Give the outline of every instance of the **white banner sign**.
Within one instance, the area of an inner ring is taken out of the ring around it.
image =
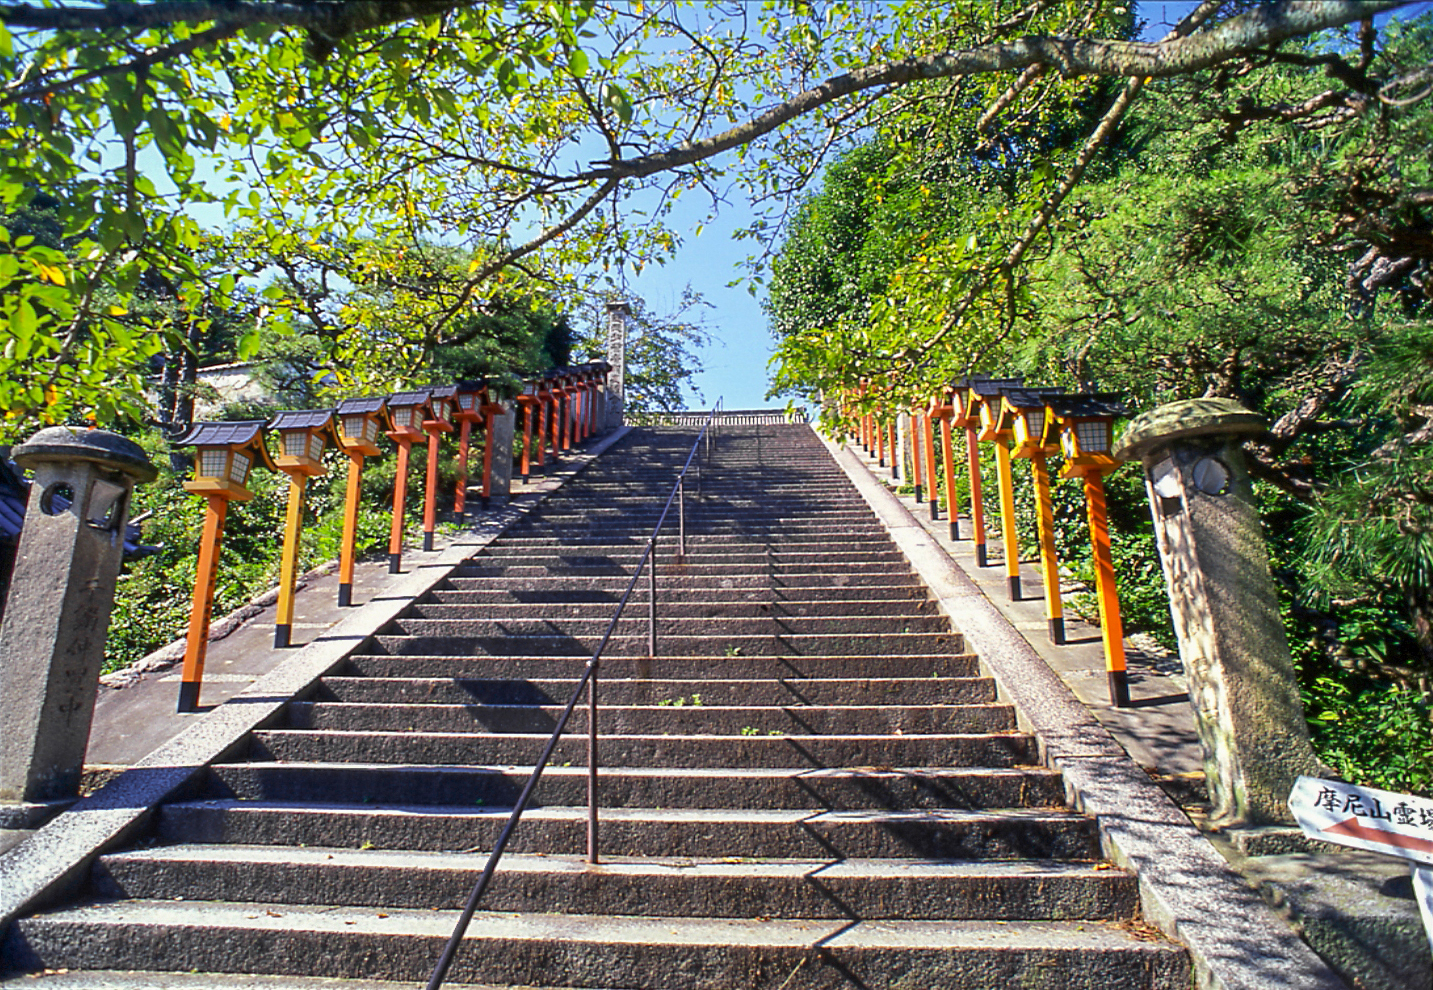
[[[1414,866],[1412,873],[1415,898],[1419,905],[1425,930],[1430,942],[1430,947],[1433,947],[1433,868],[1421,866]]]
[[[1433,865],[1433,800],[1310,777],[1299,777],[1289,799],[1289,808],[1305,833],[1316,839],[1404,858],[1426,865]]]

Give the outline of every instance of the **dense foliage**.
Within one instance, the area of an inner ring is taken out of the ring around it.
[[[778,344],[776,392],[805,397],[848,389],[862,377],[890,383],[879,398],[901,402],[970,369],[1020,372],[1041,383],[1124,392],[1135,412],[1182,397],[1234,397],[1269,418],[1272,434],[1251,448],[1288,624],[1321,753],[1343,773],[1399,787],[1428,788],[1433,781],[1429,704],[1433,699],[1433,167],[1433,105],[1426,84],[1433,55],[1433,17],[1312,41],[1228,70],[1149,84],[1041,234],[1013,265],[1008,248],[1049,200],[1052,181],[1076,156],[1050,121],[1036,121],[1010,154],[993,157],[977,124],[983,108],[941,102],[912,109],[841,159],[795,214],[772,266],[769,307]],[[1130,484],[1112,479],[1111,506],[1129,623],[1173,641],[1141,483],[1128,471]],[[1080,526],[1057,525],[1063,556],[1077,576],[1089,566]],[[1066,114],[1099,113],[1109,93],[1070,101]],[[1077,524],[1076,493],[1067,485],[1057,515]]]

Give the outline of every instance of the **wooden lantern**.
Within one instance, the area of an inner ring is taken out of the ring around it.
[[[356,536],[362,476],[365,458],[382,453],[377,443],[379,435],[388,425],[386,396],[344,399],[335,410],[335,418],[339,426],[338,442],[350,458],[345,497],[343,532],[340,553],[338,604],[342,607],[351,606],[356,552]]]

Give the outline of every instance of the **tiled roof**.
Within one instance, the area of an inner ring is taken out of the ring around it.
[[[381,411],[385,406],[388,400],[387,396],[371,396],[346,399],[339,403],[336,410],[337,414],[341,416],[346,415],[369,414]]]
[[[1005,389],[1022,387],[1024,382],[1023,376],[1010,378],[992,378],[978,379],[971,376],[966,384],[978,395],[985,397],[997,396]]]
[[[388,405],[393,406],[415,406],[427,403],[432,392],[428,388],[394,393],[388,397]]]
[[[1050,398],[1047,403],[1057,415],[1067,417],[1119,417],[1128,415],[1128,411],[1119,393],[1089,393],[1054,397]]]
[[[1027,387],[1007,389],[1003,392],[1005,399],[1016,408],[1043,408],[1050,398],[1062,394],[1064,390],[1057,386],[1042,386],[1040,387]]]
[[[249,444],[257,438],[265,426],[265,420],[200,423],[193,424],[182,436],[172,439],[171,443],[177,446],[232,446]]]
[[[441,386],[430,386],[426,389],[432,398],[445,399],[450,399],[458,392],[458,385],[443,385]]]
[[[333,414],[333,409],[324,409],[320,410],[293,410],[277,412],[267,426],[272,430],[284,430],[311,429],[323,426],[331,421]]]

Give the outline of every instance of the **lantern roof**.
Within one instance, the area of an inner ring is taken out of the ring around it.
[[[1024,376],[1001,378],[978,378],[968,375],[964,387],[969,387],[975,394],[987,399],[998,396],[1004,389],[1021,388],[1024,384]]]
[[[458,391],[458,386],[455,384],[452,385],[430,386],[426,389],[432,399],[450,399],[454,397]]]
[[[387,396],[370,396],[346,399],[341,401],[336,408],[336,412],[339,416],[352,415],[367,415],[382,412],[388,401]]]
[[[394,393],[388,397],[388,404],[392,406],[403,407],[420,406],[428,403],[431,395],[431,389],[420,389]]]
[[[192,424],[186,432],[170,442],[177,446],[212,447],[226,447],[252,451],[258,463],[270,470],[278,470],[264,442],[263,432],[265,420],[247,420],[201,423]]]
[[[971,387],[975,382],[988,380],[992,377],[988,373],[980,372],[974,372],[967,375],[961,376],[951,380],[950,385],[953,388],[964,388]]]
[[[1085,394],[1049,396],[1046,403],[1054,414],[1063,418],[1116,418],[1129,414],[1120,393],[1083,393]]]
[[[327,426],[332,423],[333,409],[323,409],[321,410],[294,410],[277,412],[267,426],[272,430],[310,430]]]
[[[478,379],[466,380],[458,382],[454,387],[455,392],[462,393],[469,393],[478,392],[488,387],[488,378],[480,378]]]
[[[192,424],[186,432],[170,441],[177,446],[242,446],[254,443],[260,436],[265,425],[265,420],[236,421],[200,423]]]
[[[1048,400],[1063,393],[1063,389],[1057,386],[1011,388],[1003,391],[1004,398],[1011,406],[1017,409],[1042,409],[1048,404]]]

